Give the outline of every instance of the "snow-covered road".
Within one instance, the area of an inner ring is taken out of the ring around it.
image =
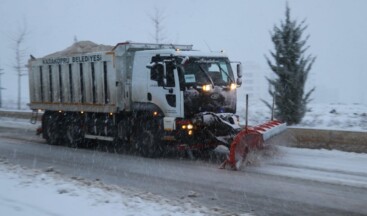
[[[259,166],[246,167],[246,171],[256,172],[265,174],[281,176],[321,182],[338,185],[342,185],[367,189],[367,154],[353,153],[349,153],[336,150],[330,150],[320,149],[322,150],[306,149],[292,148],[277,146],[276,151],[271,158],[263,160],[255,159],[262,164]]]
[[[239,214],[267,215],[271,214],[286,215],[366,215],[367,191],[367,170],[364,166],[367,162],[367,155],[335,151],[300,149],[284,147],[273,147],[251,156],[251,164],[239,172],[217,169],[217,164],[202,160],[196,161],[174,158],[157,159],[153,160],[125,154],[113,154],[95,150],[73,149],[61,146],[49,146],[41,139],[33,135],[34,131],[25,127],[21,129],[0,127],[0,157],[12,164],[20,165],[26,169],[34,169],[41,173],[49,167],[53,167],[66,182],[71,184],[76,179],[82,178],[94,183],[96,178],[100,183],[116,189],[118,196],[122,196],[117,188],[124,190],[140,191],[139,194],[153,194],[163,199],[172,201],[174,207],[178,203],[184,206],[195,204],[180,211],[184,216],[193,212],[206,215],[214,214],[218,209],[222,209],[220,214],[231,212]],[[174,214],[171,204],[161,206],[161,214]],[[90,184],[85,190],[94,192],[94,185]],[[93,196],[87,193],[86,197],[92,197],[88,205],[93,202]],[[59,187],[55,186],[56,192]],[[41,206],[46,205],[41,202]]]
[[[69,216],[74,215],[86,215],[90,216],[111,215],[175,215],[179,216],[184,215],[191,215],[195,216],[206,215],[222,215],[224,212],[218,209],[209,209],[204,206],[191,202],[182,203],[149,193],[139,191],[116,186],[106,185],[98,180],[92,181],[80,178],[70,178],[66,179],[63,175],[58,174],[51,168],[44,170],[25,169],[17,165],[12,165],[8,163],[4,159],[0,159],[0,215],[13,216],[23,216],[36,215],[40,216],[61,215]]]

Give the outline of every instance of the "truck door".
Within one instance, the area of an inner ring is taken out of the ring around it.
[[[161,59],[161,61],[155,61],[152,66],[148,79],[148,100],[153,103],[157,105],[161,108],[164,113],[166,117],[183,117],[183,93],[180,89],[180,86],[178,72],[173,60],[167,60]]]

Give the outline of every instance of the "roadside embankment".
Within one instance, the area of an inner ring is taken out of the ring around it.
[[[362,153],[367,153],[367,132],[359,131],[330,130],[324,129],[301,128],[293,127],[289,127],[284,133],[273,138],[266,144],[275,144],[288,146],[295,147],[305,148],[320,149],[332,149],[345,151],[352,152]]]

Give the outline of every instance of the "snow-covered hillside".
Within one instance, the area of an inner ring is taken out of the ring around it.
[[[298,126],[300,127],[313,128],[327,129],[348,130],[367,131],[367,105],[363,104],[350,104],[337,103],[333,104],[310,104],[308,107],[308,111],[302,121]],[[258,103],[249,103],[249,125],[256,125],[264,122],[270,119],[271,113],[268,107],[260,102]],[[245,108],[244,104],[239,104],[238,113],[242,121],[244,121],[245,115]]]

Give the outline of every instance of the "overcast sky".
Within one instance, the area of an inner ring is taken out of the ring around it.
[[[24,43],[27,50],[27,59],[30,53],[38,58],[53,52],[61,50],[71,45],[75,37],[79,40],[90,40],[97,43],[111,45],[128,40],[139,42],[154,42],[154,28],[149,16],[154,14],[155,7],[163,11],[163,34],[167,43],[193,44],[195,49],[205,50],[225,50],[231,59],[254,63],[265,71],[269,70],[264,57],[273,47],[269,32],[284,19],[286,0],[183,0],[179,1],[171,0],[106,0],[102,1],[84,0],[0,0],[0,66],[6,74],[2,76],[2,85],[7,89],[3,91],[3,98],[16,98],[16,76],[12,66],[14,62],[13,38],[18,34],[22,26],[26,25],[29,32]],[[305,19],[308,27],[305,33],[310,35],[308,43],[310,47],[308,53],[317,57],[307,86],[316,86],[317,89],[313,96],[315,102],[367,103],[366,85],[367,77],[367,0],[288,0],[291,11],[291,17],[301,21]],[[28,77],[23,77],[23,98],[28,100],[27,81]]]

